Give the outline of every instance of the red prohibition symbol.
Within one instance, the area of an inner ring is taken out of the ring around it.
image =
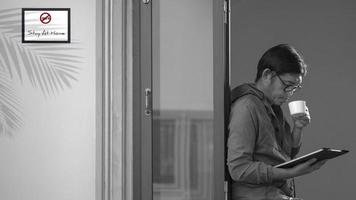
[[[51,20],[51,15],[49,13],[45,12],[41,14],[40,17],[40,21],[44,24],[48,24]]]

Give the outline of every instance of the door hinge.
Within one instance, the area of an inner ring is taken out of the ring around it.
[[[224,194],[225,200],[228,200],[228,191],[229,193],[228,188],[228,181],[224,181]]]
[[[228,13],[228,7],[227,9],[228,6],[227,1],[224,1],[224,9],[223,7],[224,11],[224,22],[226,25],[227,21]]]
[[[225,1],[224,2],[224,9],[223,7],[224,11],[224,23],[227,24],[228,22],[228,21],[230,14],[230,9],[229,5],[228,0],[227,0]]]
[[[150,88],[146,88],[145,91],[145,114],[148,116],[150,116],[152,112],[152,103],[151,90]]]

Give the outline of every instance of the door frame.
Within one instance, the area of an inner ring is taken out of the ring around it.
[[[123,199],[132,200],[133,192],[133,178],[134,174],[133,161],[133,130],[134,125],[133,114],[133,93],[135,93],[135,88],[133,88],[133,60],[135,56],[133,52],[133,40],[134,36],[133,29],[134,23],[133,18],[134,14],[133,5],[137,0],[96,0],[96,26],[95,30],[96,40],[95,44],[96,58],[96,115],[97,119],[96,128],[97,133],[96,140],[96,173],[95,200],[104,200]]]
[[[214,80],[214,150],[214,185],[214,199],[228,199],[227,183],[225,181],[225,168],[226,164],[225,157],[225,109],[225,86],[227,78],[225,74],[230,72],[226,70],[229,65],[227,48],[228,44],[226,39],[227,27],[229,21],[228,4],[228,0],[213,0],[213,48]],[[216,145],[221,148],[215,149]]]
[[[133,144],[132,148],[133,154],[133,188],[133,200],[152,200],[152,162],[151,153],[147,156],[146,152],[151,150],[151,142],[146,141],[152,141],[151,134],[143,134],[141,123],[151,128],[151,119],[144,114],[145,104],[145,88],[152,88],[151,80],[146,80],[142,74],[151,74],[152,62],[152,29],[152,12],[151,1],[147,4],[143,3],[143,0],[133,0],[133,94]],[[225,154],[225,127],[224,92],[225,76],[227,63],[226,56],[227,52],[226,47],[226,13],[224,9],[225,0],[213,0],[213,49],[214,96],[213,103],[214,101],[214,199],[221,199],[226,198],[225,192],[227,192],[224,182],[225,172],[225,160],[223,155]]]

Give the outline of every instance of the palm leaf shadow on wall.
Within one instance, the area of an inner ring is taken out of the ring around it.
[[[71,88],[74,81],[78,81],[77,77],[80,70],[78,64],[82,62],[82,57],[75,54],[80,50],[78,42],[66,43],[22,43],[22,37],[21,32],[22,30],[21,11],[20,7],[15,9],[4,9],[0,10],[0,97],[0,135],[11,135],[23,125],[21,107],[21,103],[14,90],[11,85],[14,81],[19,81],[23,84],[28,84],[28,82],[35,88],[39,88],[46,97],[55,95],[59,92],[67,88]]]

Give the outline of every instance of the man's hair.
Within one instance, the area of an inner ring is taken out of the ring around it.
[[[305,64],[301,54],[292,46],[287,44],[280,44],[269,49],[265,52],[259,61],[257,68],[257,73],[255,81],[258,81],[261,77],[264,70],[268,68],[273,71],[275,71],[278,75],[287,73],[296,74],[300,74],[303,76],[305,76],[307,72],[307,65]]]

